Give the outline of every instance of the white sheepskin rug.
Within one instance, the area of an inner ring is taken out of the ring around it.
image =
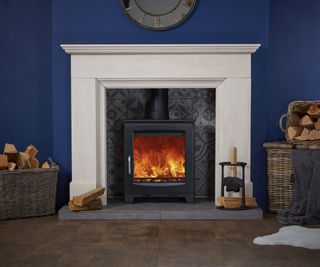
[[[280,228],[278,232],[274,234],[269,235],[255,238],[253,243],[259,245],[285,245],[297,247],[301,247],[311,249],[320,249],[320,229],[305,228],[300,226],[287,226]]]

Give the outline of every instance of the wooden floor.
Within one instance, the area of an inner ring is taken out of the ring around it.
[[[59,221],[56,216],[0,222],[0,267],[17,266],[69,266],[116,266],[154,267],[163,266],[167,267],[176,266],[182,267],[193,266],[205,267],[210,266],[240,266],[277,267],[288,266],[292,267],[309,266],[320,266],[320,251],[309,250],[284,246],[256,246],[251,242],[256,236],[270,234],[276,232],[280,227],[276,221],[276,217],[268,215],[264,220],[254,221],[220,221],[216,220],[200,221],[65,221]]]

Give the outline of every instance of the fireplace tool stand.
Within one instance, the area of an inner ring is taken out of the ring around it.
[[[248,164],[244,162],[230,163],[232,162],[222,162],[218,164],[221,165],[222,170],[221,175],[221,196],[224,197],[225,186],[227,192],[240,192],[240,188],[241,190],[241,203],[240,208],[236,208],[237,211],[238,210],[245,210],[250,208],[246,206],[245,187],[245,166]],[[229,176],[225,177],[224,172],[225,166],[230,167],[241,167],[242,169],[242,177],[237,177]],[[231,210],[235,210],[235,209],[228,209]],[[226,209],[222,207],[221,209]]]

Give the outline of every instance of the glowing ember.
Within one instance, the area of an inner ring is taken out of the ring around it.
[[[184,136],[167,136],[145,135],[136,135],[134,138],[134,179],[138,182],[183,182],[185,177],[185,140]]]

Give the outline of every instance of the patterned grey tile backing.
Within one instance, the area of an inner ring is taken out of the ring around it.
[[[169,113],[171,119],[195,119],[195,125],[195,192],[197,196],[214,196],[214,185],[215,141],[215,90],[211,89],[169,89]],[[107,145],[108,149],[107,162],[108,196],[123,196],[123,191],[123,119],[145,119],[145,113],[146,103],[150,97],[150,90],[146,89],[107,89]]]

